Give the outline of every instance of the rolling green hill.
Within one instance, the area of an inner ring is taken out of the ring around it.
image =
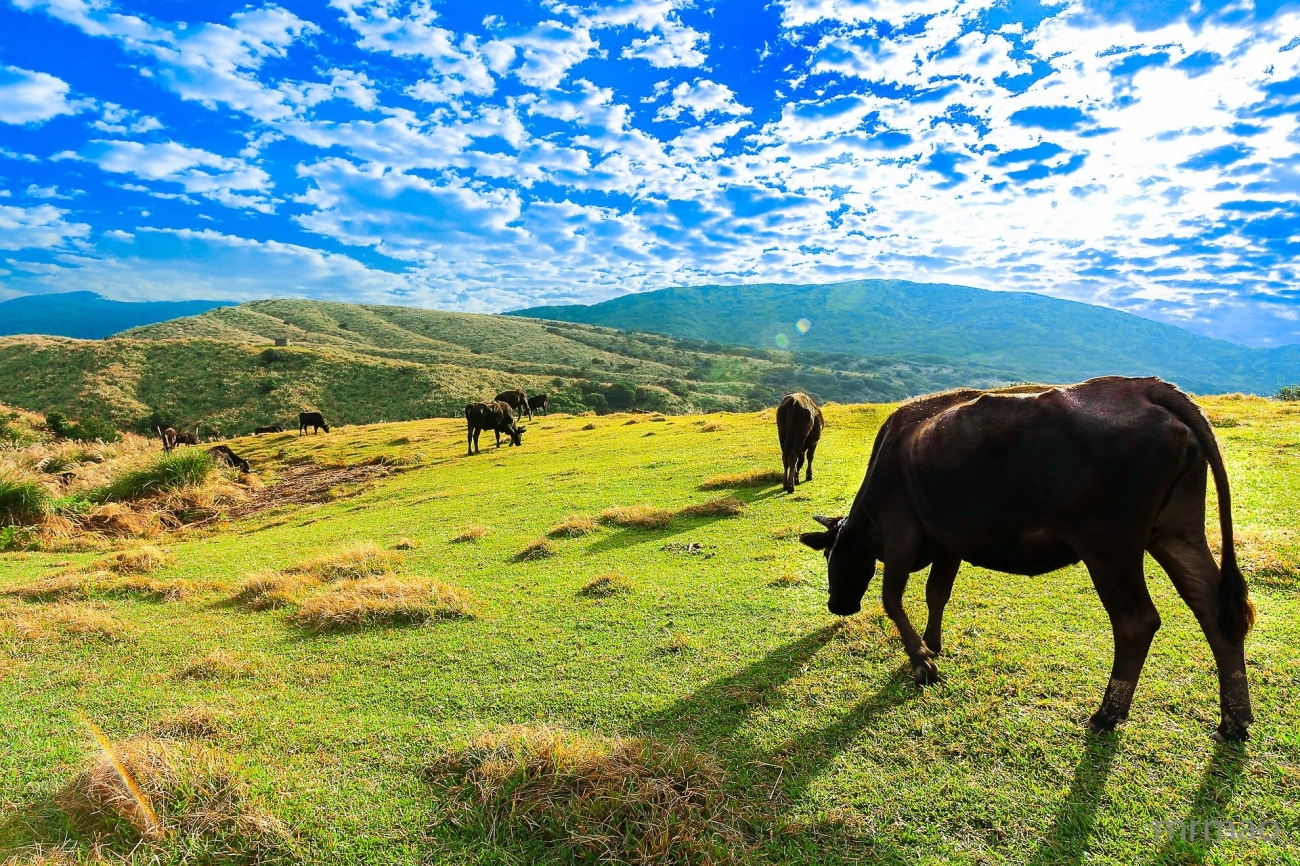
[[[200,315],[132,329],[105,341],[87,341],[33,336],[0,339],[0,400],[32,411],[102,416],[120,427],[148,431],[158,422],[226,436],[270,423],[295,424],[300,409],[320,409],[336,425],[461,415],[465,404],[516,387],[553,396],[552,411],[603,412],[636,408],[670,413],[750,409],[771,405],[787,390],[803,388],[824,401],[891,400],[961,384],[993,384],[1014,378],[996,368],[846,357],[813,363],[787,352],[746,349],[589,326],[486,315],[297,300],[268,300],[212,310]],[[274,347],[276,338],[287,338],[289,346]]]
[[[1261,350],[1207,338],[1119,311],[1027,293],[996,292],[951,285],[922,284],[890,280],[867,280],[825,285],[767,285],[686,287],[629,295],[599,304],[533,308],[509,314],[575,322],[756,347],[788,345],[792,350],[938,361],[959,367],[970,363],[1008,371],[1014,379],[1066,383],[1100,375],[1158,375],[1196,393],[1250,392],[1269,395],[1300,380],[1300,345]],[[797,326],[801,319],[807,323],[806,334]]]
[[[0,303],[0,335],[35,334],[62,336],[84,339],[100,339],[129,328],[159,322],[178,317],[198,315],[210,309],[233,304],[233,302],[197,300],[190,301],[124,302],[107,299],[92,292],[74,292],[25,296]]]

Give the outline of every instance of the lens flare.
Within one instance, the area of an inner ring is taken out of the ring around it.
[[[807,334],[811,327],[811,323],[809,319],[805,318],[800,318],[796,324],[796,328],[800,334]]]
[[[782,333],[775,334],[775,343],[778,348],[783,349],[787,348],[789,344],[789,339]]]

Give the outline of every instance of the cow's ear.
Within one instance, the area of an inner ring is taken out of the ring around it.
[[[813,532],[801,533],[799,537],[801,543],[815,550],[825,550],[832,545],[835,537],[834,533],[829,531],[822,532]]]
[[[528,428],[524,427],[519,427],[515,429],[517,429],[517,433],[522,434]]]

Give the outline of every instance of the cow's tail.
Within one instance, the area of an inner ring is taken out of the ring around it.
[[[1234,642],[1242,640],[1252,629],[1255,621],[1255,611],[1244,576],[1237,562],[1234,545],[1229,483],[1221,452],[1209,421],[1197,405],[1186,395],[1169,385],[1162,383],[1150,392],[1153,402],[1170,412],[1192,431],[1205,455],[1211,470],[1217,493],[1222,545],[1220,570],[1221,574],[1219,593],[1219,625],[1226,638]]]

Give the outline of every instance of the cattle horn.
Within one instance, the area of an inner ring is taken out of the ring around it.
[[[821,515],[814,515],[812,519],[822,525],[829,530],[835,529],[842,521],[844,517],[828,517]]]

